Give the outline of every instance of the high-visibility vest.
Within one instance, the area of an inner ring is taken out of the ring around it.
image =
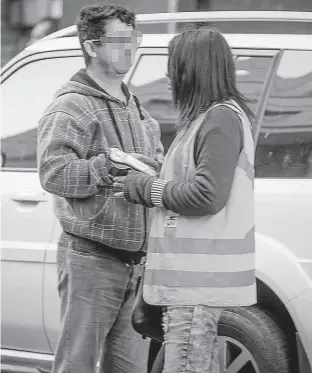
[[[199,217],[190,217],[182,216],[159,207],[155,207],[150,234],[145,271],[143,293],[144,298],[147,303],[155,305],[180,306],[201,304],[218,307],[237,306],[248,306],[256,303],[255,258],[254,211],[254,143],[250,121],[238,104],[233,99],[213,105],[208,111],[220,106],[226,106],[235,112],[241,120],[243,143],[237,164],[229,197],[225,206],[221,211],[214,215]],[[177,135],[165,158],[160,178],[165,180],[182,182],[195,181],[196,167],[194,159],[194,150],[196,134],[207,114],[207,111],[202,114],[186,129]]]

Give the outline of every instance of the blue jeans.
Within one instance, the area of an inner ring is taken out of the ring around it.
[[[61,299],[61,314],[62,322],[60,338],[56,350],[52,373],[145,373],[147,368],[148,342],[133,330],[131,323],[131,315],[133,303],[135,296],[135,289],[141,265],[127,265],[110,254],[92,255],[79,252],[69,244],[66,248],[59,244],[58,255],[59,292]]]
[[[165,346],[165,357],[163,373],[219,373],[219,348],[217,336],[218,323],[222,310],[219,308],[215,308],[201,305],[189,307],[169,307],[164,311],[163,322],[165,337],[164,348]]]

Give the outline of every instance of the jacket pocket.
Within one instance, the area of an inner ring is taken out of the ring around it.
[[[80,220],[84,220],[95,219],[99,215],[100,215],[106,204],[110,194],[112,194],[112,190],[105,189],[103,188],[100,193],[88,198],[73,198],[67,199],[72,208],[75,214]]]
[[[103,206],[95,216],[89,220],[90,226],[93,229],[101,229],[103,234],[107,239],[112,240],[111,244],[115,247],[121,245],[116,243],[119,241],[131,241],[135,246],[142,245],[145,237],[145,228],[144,207],[132,204],[121,198],[117,198],[112,195],[108,196]]]

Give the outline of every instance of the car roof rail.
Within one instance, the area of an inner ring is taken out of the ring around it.
[[[170,23],[205,22],[228,22],[226,21],[241,22],[245,21],[248,22],[300,22],[308,23],[312,22],[312,12],[280,11],[204,11],[202,12],[187,12],[165,13],[137,14],[136,19],[136,23],[139,24]],[[66,37],[72,37],[77,36],[77,30],[76,26],[71,26],[55,32],[43,38],[42,40],[52,39]]]

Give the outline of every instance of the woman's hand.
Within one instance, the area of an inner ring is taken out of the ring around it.
[[[138,171],[130,170],[126,176],[117,176],[113,178],[113,192],[115,197],[123,197],[129,202],[142,205],[146,207],[154,207],[151,198],[151,191],[152,185],[156,177],[150,176]]]
[[[153,159],[149,157],[139,153],[129,153],[131,156],[152,168],[156,171],[159,172],[160,168],[160,162]],[[124,188],[126,176],[114,176],[113,179],[113,188],[114,196],[117,197],[124,197]],[[128,172],[137,172],[139,171],[132,170]]]
[[[114,196],[117,197],[124,197],[124,187],[126,176],[117,176],[113,178],[113,188]]]

